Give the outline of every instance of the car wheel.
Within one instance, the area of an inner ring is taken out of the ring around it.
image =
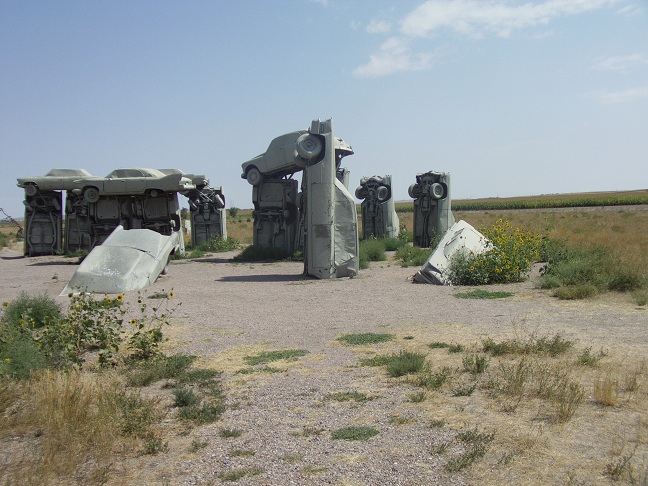
[[[161,192],[155,189],[151,189],[149,192],[149,196],[152,198],[157,198],[160,193]]]
[[[99,191],[97,188],[93,187],[89,187],[84,190],[83,195],[84,195],[84,199],[90,203],[96,203],[99,199]]]
[[[409,186],[408,191],[409,196],[414,199],[418,199],[421,195],[421,190],[419,185],[415,183]]]
[[[263,175],[259,170],[258,168],[253,166],[253,167],[249,168],[247,172],[246,173],[246,178],[249,183],[254,186],[260,185],[263,180]]]
[[[430,189],[430,193],[434,199],[441,199],[446,196],[445,195],[445,190],[443,185],[439,183],[433,183]]]
[[[31,183],[24,185],[25,194],[30,197],[34,197],[38,192],[38,188],[35,184]]]
[[[389,197],[389,189],[385,186],[380,186],[377,191],[377,198],[379,202],[383,202],[387,200]]]
[[[322,151],[323,147],[321,140],[317,137],[311,134],[303,134],[297,139],[296,146],[298,155],[304,159],[311,160],[319,156]]]
[[[358,199],[365,199],[367,196],[367,191],[366,187],[362,186],[359,186],[355,191],[355,197]]]

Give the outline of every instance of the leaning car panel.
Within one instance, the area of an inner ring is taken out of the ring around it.
[[[179,248],[181,233],[175,232],[168,236],[162,235],[154,231],[146,229],[137,229],[125,230],[120,224],[101,245],[94,248],[82,262],[61,294],[84,291],[96,293],[118,293],[145,288],[153,283],[169,264],[171,254]]]

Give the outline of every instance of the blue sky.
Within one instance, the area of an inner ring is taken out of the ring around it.
[[[52,168],[83,168],[100,177],[119,167],[172,167],[209,176],[213,186],[222,186],[230,206],[251,208],[251,186],[240,177],[242,163],[265,150],[272,137],[308,127],[312,119],[332,118],[335,133],[356,150],[343,164],[351,171],[351,193],[363,176],[392,174],[396,199],[408,200],[407,189],[418,173],[433,170],[451,173],[453,198],[469,198],[648,188],[648,3],[644,0],[188,0],[64,1],[0,0],[0,168],[0,206],[14,216],[22,216],[22,190],[16,187],[16,178],[44,174]]]

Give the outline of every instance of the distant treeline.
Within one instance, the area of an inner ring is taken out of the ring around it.
[[[452,209],[456,211],[501,210],[557,208],[609,206],[638,205],[648,204],[648,189],[638,191],[616,192],[550,195],[504,198],[494,198],[467,200],[452,200]],[[396,203],[396,212],[413,212],[413,202],[411,203]]]

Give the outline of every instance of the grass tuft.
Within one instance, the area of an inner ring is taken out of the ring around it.
[[[390,341],[394,339],[394,335],[390,334],[385,334],[375,333],[367,332],[369,333],[346,334],[341,336],[336,339],[339,341],[349,345],[360,345],[375,344]]]
[[[331,438],[334,440],[361,441],[369,440],[371,438],[379,434],[379,432],[376,428],[368,426],[352,426],[338,429],[331,433]]]
[[[470,291],[457,293],[453,295],[458,298],[471,299],[497,299],[510,297],[514,295],[514,294],[510,292],[500,291],[489,291],[481,289],[477,289]]]
[[[300,357],[304,356],[309,353],[306,349],[287,349],[285,350],[279,350],[263,352],[250,356],[245,356],[243,359],[245,363],[251,366],[273,362],[281,360],[286,360],[293,361]]]

